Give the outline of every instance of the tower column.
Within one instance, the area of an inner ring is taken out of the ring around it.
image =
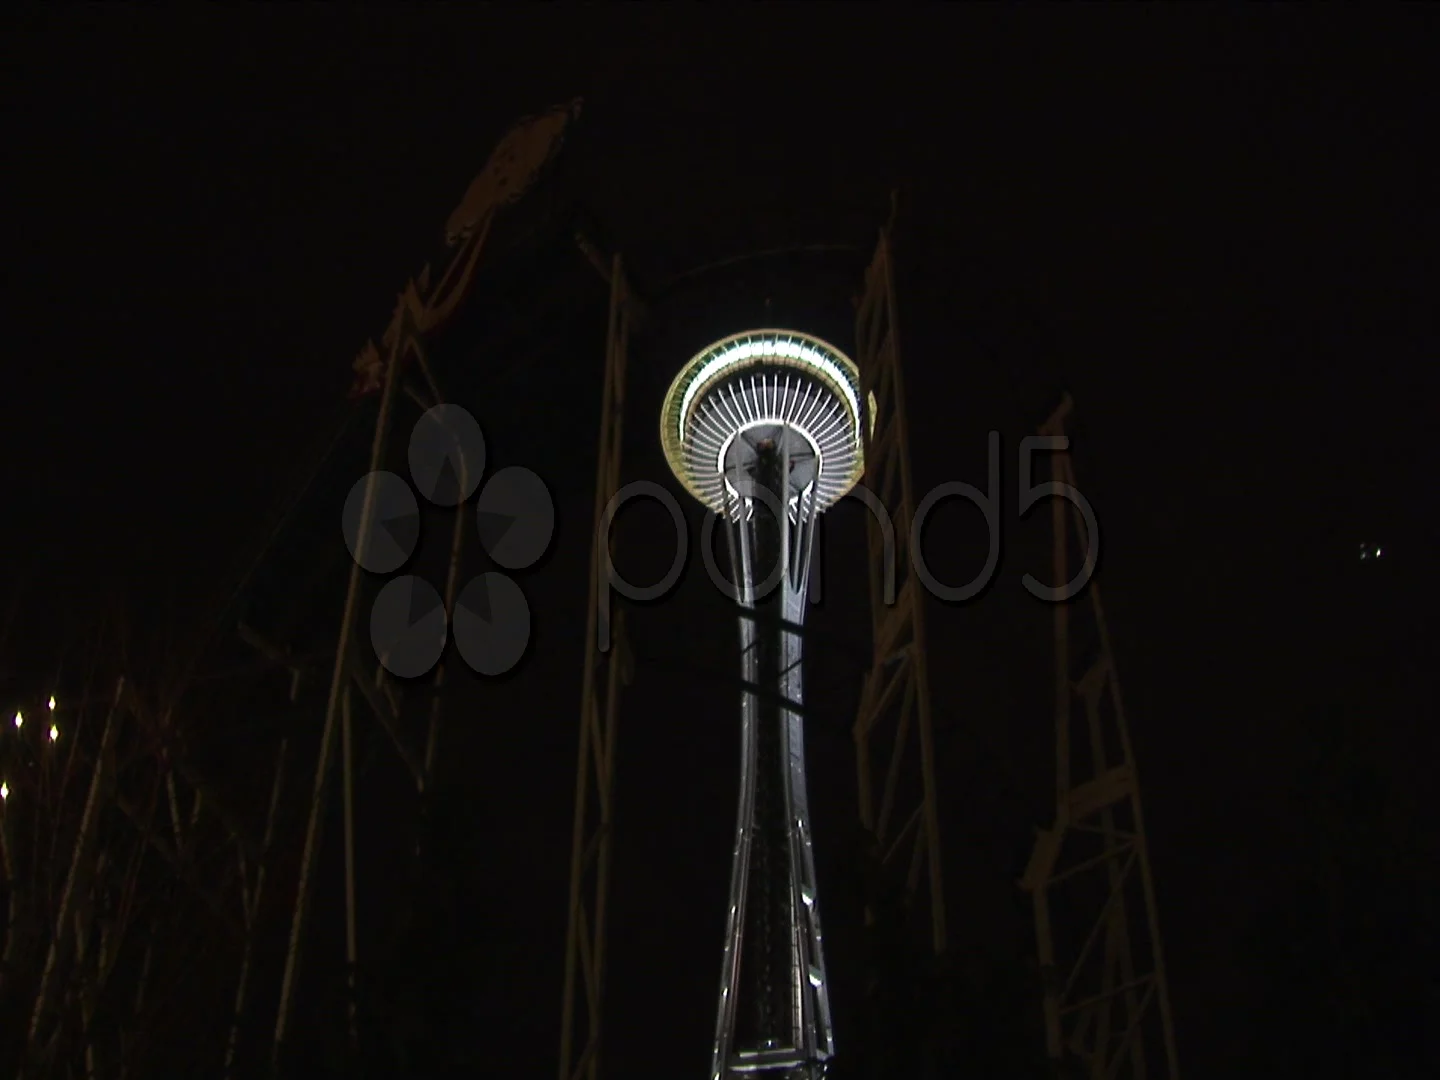
[[[732,454],[727,471],[735,495],[729,514],[727,534],[738,601],[746,610],[739,619],[742,660],[742,769],[724,970],[718,1014],[714,1075],[758,1072],[799,1077],[818,1076],[834,1048],[816,897],[804,764],[802,642],[798,628],[803,618],[815,517],[795,486],[789,448],[804,441],[784,427],[762,429]]]
[[[739,799],[712,1071],[713,1080],[755,1075],[792,1080],[818,1080],[835,1049],[821,936],[804,763],[802,629],[816,519],[854,486],[863,469],[859,372],[852,361],[819,339],[789,331],[757,331],[726,338],[693,357],[671,385],[662,409],[661,436],[669,463],[681,483],[726,524],[741,649],[741,759]]]

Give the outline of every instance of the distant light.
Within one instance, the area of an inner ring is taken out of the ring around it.
[[[59,736],[59,731],[56,725],[52,724],[52,725],[49,731],[49,737],[51,742],[57,741]]]
[[[24,720],[23,713],[17,711],[14,718],[14,725],[17,730],[23,728]]]
[[[56,701],[53,695],[48,699],[48,706],[49,710],[53,712],[56,708]]]
[[[9,791],[8,784],[0,781],[0,802],[8,798]]]
[[[1374,554],[1377,559],[1382,556],[1383,552],[1380,547],[1376,547]]]

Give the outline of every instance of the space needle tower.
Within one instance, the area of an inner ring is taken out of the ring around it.
[[[711,1080],[753,1075],[805,1080],[821,1077],[834,1045],[817,897],[804,765],[801,633],[816,519],[854,486],[864,471],[859,371],[849,358],[816,337],[790,331],[758,330],[727,337],[697,354],[676,377],[665,398],[661,419],[663,448],[675,476],[726,528],[735,600],[738,604],[742,678],[740,791]]]

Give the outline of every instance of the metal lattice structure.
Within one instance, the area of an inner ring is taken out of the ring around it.
[[[1035,448],[1052,450],[1051,483],[1035,490],[1052,498],[1052,588],[1026,583],[1052,601],[1055,654],[1055,821],[1039,833],[1021,886],[1033,895],[1038,954],[1042,970],[1047,1051],[1053,1060],[1088,1077],[1178,1080],[1177,1056],[1135,762],[1098,585],[1088,579],[1098,554],[1096,525],[1077,490],[1065,424],[1073,406],[1068,396],[1041,428]],[[1073,603],[1060,595],[1071,580],[1072,544],[1084,551],[1084,568],[1074,577],[1085,591]]]
[[[857,359],[864,396],[872,402],[873,419],[866,432],[864,486],[856,492],[873,510],[868,525],[873,655],[864,680],[854,728],[861,821],[887,888],[900,890],[907,908],[919,901],[929,909],[928,934],[935,956],[946,951],[946,930],[931,701],[928,677],[922,583],[912,570],[912,534],[916,505],[912,483],[890,231],[884,228],[867,271],[856,320]],[[865,917],[872,924],[877,916],[872,898]]]
[[[351,569],[331,672],[313,784],[273,1039],[273,1062],[279,1065],[293,1011],[306,925],[312,902],[315,871],[337,749],[342,779],[346,959],[348,975],[347,1028],[352,1053],[358,1048],[356,973],[358,960],[355,876],[354,759],[353,749],[354,705],[357,694],[384,730],[407,769],[422,800],[432,787],[441,718],[440,702],[446,669],[442,661],[432,677],[429,717],[423,745],[417,746],[405,730],[403,697],[382,667],[367,660],[357,640],[365,543],[370,539],[377,473],[385,464],[386,446],[401,385],[401,357],[413,358],[429,387],[406,386],[409,396],[425,411],[444,402],[425,361],[419,331],[430,314],[413,283],[403,295],[385,339],[387,353],[381,380],[381,395],[358,537],[359,552]],[[465,515],[456,514],[444,595],[446,613],[453,612]],[[477,256],[480,239],[471,241]]]
[[[3,937],[1,1072],[12,1053],[24,1077],[183,1075],[254,1075],[264,1058],[277,1071],[305,1070],[291,1059],[307,934],[320,895],[317,886],[324,825],[338,768],[343,827],[344,1024],[351,1062],[362,1048],[356,873],[356,728],[365,709],[412,779],[422,826],[434,780],[443,711],[444,664],[408,695],[359,645],[358,614],[372,586],[360,571],[375,485],[367,482],[357,551],[333,644],[301,652],[225,611],[218,633],[199,642],[183,675],[158,696],[122,677],[105,694],[56,689],[60,702],[32,704],[0,739],[0,846],[7,917]],[[391,432],[402,408],[430,409],[444,401],[426,354],[426,341],[453,316],[470,290],[493,220],[524,194],[557,151],[579,101],[519,123],[504,137],[446,225],[449,256],[438,276],[427,267],[404,288],[380,345],[368,344],[356,360],[349,430],[369,399],[379,405],[368,457],[372,474],[392,457]],[[465,514],[455,514],[443,600],[453,611]],[[309,798],[289,779],[320,728]],[[276,955],[278,915],[286,916],[288,946]],[[270,1039],[263,1038],[261,1007],[276,1007]],[[227,784],[206,770],[224,760]],[[264,993],[273,967],[279,993]],[[317,565],[301,569],[323,585]]]
[[[369,343],[356,361],[356,393],[379,393],[379,407],[354,554],[331,673],[272,1043],[272,1067],[281,1068],[292,1018],[334,759],[338,728],[344,827],[344,884],[348,986],[348,1036],[352,1055],[358,1051],[356,972],[358,968],[352,734],[352,706],[357,690],[409,771],[422,805],[432,788],[441,726],[445,663],[438,664],[433,673],[423,746],[407,737],[402,696],[382,666],[366,661],[355,640],[365,576],[362,569],[376,504],[377,474],[384,466],[397,403],[406,398],[425,412],[445,402],[426,357],[424,340],[450,318],[467,293],[490,227],[503,208],[519,199],[556,152],[569,122],[579,114],[579,101],[517,124],[501,141],[447,223],[446,238],[454,251],[445,269],[432,287],[429,266],[403,290],[379,348]],[[456,513],[443,598],[447,618],[453,617],[465,516]],[[421,374],[420,380],[407,380],[402,370],[408,367]],[[461,476],[460,491],[468,491],[467,477]]]
[[[216,1050],[206,1072],[229,1071],[237,1031],[231,1015],[244,1010],[254,932],[273,844],[288,745],[284,737],[261,756],[253,799],[238,798],[187,751],[196,731],[172,708],[155,706],[126,677],[101,676],[114,682],[108,694],[62,684],[44,705],[18,711],[4,740],[0,833],[8,910],[1,993],[9,1020],[4,1052],[22,1076],[128,1076],[196,1068],[204,1048]],[[237,973],[236,983],[206,977],[216,972]]]
[[[602,597],[613,561],[610,523],[620,479],[626,375],[630,335],[638,310],[618,253],[607,266],[590,248],[592,259],[611,287],[598,451],[580,718],[560,1050],[560,1080],[596,1079],[602,1046],[602,1006],[606,952],[605,927],[611,857],[615,737],[621,688],[630,675],[622,609],[612,625],[602,619]]]

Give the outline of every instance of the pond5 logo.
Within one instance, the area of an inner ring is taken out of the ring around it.
[[[544,482],[528,469],[513,466],[498,471],[480,488],[486,462],[485,440],[476,419],[462,407],[447,404],[432,408],[419,419],[410,439],[407,456],[412,484],[393,472],[374,471],[361,478],[348,494],[343,511],[343,532],[351,556],[362,569],[375,574],[391,574],[406,565],[418,547],[422,525],[416,491],[433,505],[460,508],[480,489],[474,505],[480,542],[492,562],[502,569],[474,576],[455,597],[452,627],[441,595],[431,583],[413,574],[392,578],[379,590],[370,613],[370,636],[381,666],[399,678],[416,678],[432,671],[451,638],[461,658],[479,675],[499,676],[513,669],[525,653],[530,638],[531,612],[521,587],[503,570],[520,571],[532,567],[548,551],[554,532],[554,504]]]

